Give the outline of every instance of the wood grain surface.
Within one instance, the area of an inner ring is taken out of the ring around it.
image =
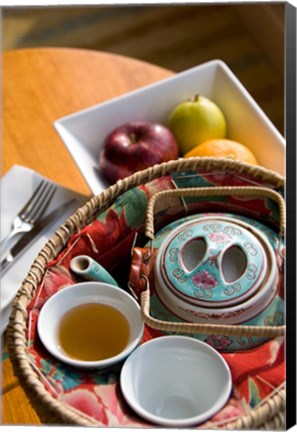
[[[21,164],[33,169],[66,187],[73,189],[81,193],[88,194],[89,190],[66,148],[54,128],[53,123],[56,119],[120,95],[169,76],[173,72],[139,61],[130,59],[120,56],[86,50],[57,48],[53,49],[27,49],[5,52],[3,56],[3,146],[2,169],[3,175],[14,164]]]
[[[54,128],[52,124],[58,118],[165,78],[173,74],[170,71],[147,63],[115,55],[88,50],[55,48],[41,49],[10,50],[3,54],[3,112],[2,171],[3,175],[15,164],[20,164],[32,169],[64,186],[86,195],[90,194],[90,190]],[[2,424],[40,424],[40,420],[30,404],[13,371],[4,342],[2,357]]]
[[[235,74],[282,134],[284,130],[284,52],[285,2],[256,3],[240,2],[233,4],[220,4],[213,2],[206,4],[197,2],[189,4],[180,5],[113,5],[65,7],[3,8],[3,49],[49,46],[87,48],[126,56],[145,61],[173,71],[178,72],[210,60],[219,59],[223,60]]]

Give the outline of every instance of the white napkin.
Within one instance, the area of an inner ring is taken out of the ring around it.
[[[57,190],[44,216],[59,206],[75,197],[76,201],[71,206],[66,209],[64,214],[60,215],[49,227],[44,230],[20,257],[15,259],[14,263],[1,276],[1,334],[7,326],[13,300],[17,292],[28,272],[35,258],[48,240],[63,223],[67,217],[74,213],[77,209],[87,201],[88,197],[82,195],[65,188],[58,185]],[[11,224],[14,217],[28,200],[40,181],[44,177],[30,169],[18,165],[14,165],[1,180],[1,240],[10,232]],[[1,252],[1,261],[6,255],[6,250]],[[12,240],[12,246],[16,240]]]

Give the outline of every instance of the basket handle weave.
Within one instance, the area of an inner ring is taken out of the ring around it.
[[[242,337],[260,337],[267,338],[283,336],[285,332],[285,325],[279,326],[257,326],[235,325],[227,325],[215,324],[168,322],[157,319],[150,315],[150,293],[149,280],[147,276],[143,275],[145,288],[140,295],[141,310],[144,321],[148,326],[159,330],[188,333],[214,334],[219,335]],[[231,195],[244,197],[259,196],[271,199],[279,205],[280,223],[279,235],[283,237],[285,233],[286,210],[285,206],[285,202],[282,196],[274,190],[263,187],[247,187],[243,186],[235,187],[211,187],[178,189],[158,192],[151,197],[148,203],[146,216],[145,235],[153,241],[155,237],[154,226],[154,209],[157,200],[170,196],[185,197],[227,196]]]
[[[146,276],[141,276],[146,279],[146,289],[140,293],[140,298],[141,310],[143,319],[146,325],[157,330],[191,334],[195,333],[206,334],[211,334],[229,336],[236,336],[237,338],[246,337],[272,338],[282,336],[285,334],[286,325],[278,326],[260,326],[234,325],[210,324],[186,322],[169,322],[157,319],[150,315],[150,294],[149,281]]]
[[[146,215],[145,230],[145,235],[153,241],[155,237],[154,226],[154,210],[156,202],[160,199],[171,196],[182,197],[195,197],[228,196],[233,195],[231,196],[247,197],[258,196],[271,199],[277,203],[279,207],[280,219],[280,236],[283,237],[285,232],[286,214],[285,202],[282,196],[274,190],[268,188],[262,187],[238,186],[223,186],[221,187],[186,188],[182,188],[173,190],[167,190],[161,191],[153,195],[148,202]]]

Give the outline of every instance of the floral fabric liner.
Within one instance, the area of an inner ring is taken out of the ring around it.
[[[82,254],[90,256],[110,271],[122,288],[126,290],[130,268],[131,252],[137,232],[137,245],[143,246],[147,241],[144,235],[144,226],[147,201],[153,194],[161,190],[190,187],[223,186],[263,186],[273,189],[272,185],[238,172],[221,170],[213,171],[200,170],[193,172],[172,173],[133,188],[116,198],[110,207],[100,212],[92,222],[73,235],[58,257],[49,264],[44,277],[28,307],[29,318],[28,333],[28,352],[34,369],[48,392],[61,403],[84,418],[90,419],[100,426],[109,427],[154,427],[135,414],[124,401],[119,386],[119,376],[121,365],[102,371],[87,371],[73,368],[58,361],[49,354],[40,342],[37,332],[37,321],[39,312],[46,300],[57,291],[82,280],[69,270],[69,262],[75,256]],[[223,409],[207,422],[196,427],[207,428],[215,423],[220,426],[246,414],[253,408],[259,405],[272,395],[277,393],[285,383],[284,338],[275,338],[264,343],[256,348],[238,352],[222,353],[230,368],[233,382],[233,390],[229,400]],[[191,214],[216,211],[221,211],[244,215],[262,222],[277,232],[278,228],[278,209],[276,204],[270,200],[261,198],[217,197],[210,200],[198,198],[176,198],[171,197],[156,203],[155,226],[156,231],[172,221]],[[162,337],[163,333],[145,326],[142,343],[156,337]],[[276,191],[283,194],[283,190]]]

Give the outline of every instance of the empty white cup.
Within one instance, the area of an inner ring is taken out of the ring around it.
[[[178,427],[186,427],[201,423],[210,418],[223,407],[229,398],[232,386],[231,373],[225,360],[217,351],[205,343],[189,337],[181,336],[163,336],[145,343],[137,348],[126,360],[122,369],[120,379],[121,390],[126,401],[135,412],[145,419],[153,423],[165,426]]]

